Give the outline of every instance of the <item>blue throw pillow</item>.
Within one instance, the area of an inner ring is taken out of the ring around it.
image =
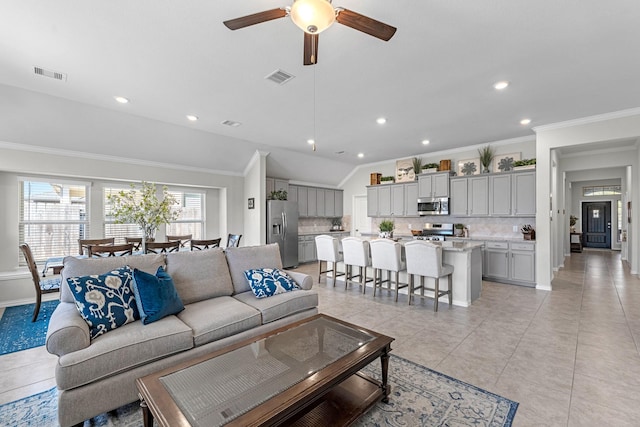
[[[137,269],[133,269],[133,288],[139,313],[143,324],[149,324],[169,315],[176,314],[183,310],[184,306],[177,292],[173,281],[170,275],[160,266],[155,275],[150,274]]]
[[[111,330],[139,319],[139,315],[132,288],[131,289],[132,273],[130,267],[126,266],[101,275],[96,275],[68,278],[67,282],[75,300],[76,307],[89,326],[91,340]]]
[[[263,298],[295,290],[299,288],[295,281],[278,269],[266,268],[254,269],[246,270],[244,273],[254,294],[258,298]]]

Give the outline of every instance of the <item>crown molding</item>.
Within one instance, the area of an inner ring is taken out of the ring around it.
[[[246,177],[250,170],[256,162],[260,160],[260,158],[266,158],[270,153],[271,152],[260,150],[256,150],[247,164],[242,174],[243,177]]]
[[[154,167],[168,169],[211,174],[243,177],[242,173],[195,167],[144,160],[108,155],[98,154],[53,148],[13,143],[4,141],[0,141],[0,149],[5,149],[26,152],[32,152],[53,155],[110,162],[123,163],[140,166]]]
[[[638,115],[640,115],[640,107],[635,108],[586,117],[561,122],[538,126],[532,128],[536,133],[541,132],[560,129],[570,127],[594,123],[609,120],[628,117]]]

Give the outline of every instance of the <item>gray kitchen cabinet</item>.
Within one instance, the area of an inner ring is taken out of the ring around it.
[[[404,216],[418,216],[417,206],[418,192],[418,183],[408,183],[404,185]]]
[[[304,235],[298,237],[298,262],[301,263],[312,262],[317,260],[317,257],[315,243],[315,235]]]
[[[325,196],[324,189],[318,188],[316,190],[316,215],[314,216],[320,217],[324,217],[325,215]]]
[[[284,191],[288,192],[289,190],[289,183],[287,180],[279,179],[274,179],[274,185],[275,191]]]
[[[297,186],[297,193],[298,211],[300,217],[305,217],[309,216],[308,213],[308,187]]]
[[[422,174],[418,176],[418,197],[423,198],[436,198],[449,197],[449,185],[450,173],[447,172],[440,173]]]
[[[367,217],[378,217],[378,187],[367,187]]]
[[[468,178],[452,178],[450,182],[451,197],[449,203],[450,214],[457,216],[469,216]]]
[[[335,202],[334,209],[335,207],[334,216],[335,217],[341,218],[343,215],[343,208],[344,204],[343,197],[343,191],[341,190],[336,190],[334,193]]]
[[[297,202],[298,200],[298,189],[300,188],[294,185],[289,185],[289,187],[287,199],[288,201],[292,201]]]
[[[306,262],[305,257],[305,241],[303,236],[299,236],[298,239],[298,263],[301,264],[305,262]]]
[[[315,217],[318,215],[317,202],[317,189],[312,187],[307,187],[307,217]]]
[[[266,193],[267,199],[269,199],[272,192],[275,191],[275,183],[273,178],[266,178]]]
[[[391,216],[391,185],[382,185],[378,187],[378,216]]]
[[[468,200],[469,216],[486,216],[489,214],[488,203],[488,192],[489,188],[488,183],[488,177],[479,177],[469,178],[468,189]]]
[[[511,198],[512,206],[512,214],[515,216],[535,216],[536,212],[536,175],[535,171],[531,171],[527,172],[514,172],[512,175],[512,194]]]
[[[512,174],[498,174],[489,176],[489,215],[496,216],[511,216],[511,197],[512,193],[511,188]]]
[[[331,218],[336,216],[335,211],[335,190],[325,189],[324,192],[324,216]]]
[[[509,244],[506,242],[486,242],[485,247],[485,263],[486,270],[483,275],[489,278],[500,279],[509,279]]]
[[[535,243],[525,242],[520,243],[510,242],[510,249],[511,260],[510,271],[510,279],[521,282],[528,282],[535,285]]]
[[[390,215],[399,217],[404,216],[405,200],[405,188],[404,184],[399,184],[395,185],[391,185],[390,194],[391,199],[390,202],[391,208]]]

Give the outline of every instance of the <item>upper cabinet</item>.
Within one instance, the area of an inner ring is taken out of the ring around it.
[[[323,188],[293,185],[289,185],[288,200],[297,201],[298,206],[299,217],[314,217],[339,218],[343,216],[343,191]]]
[[[418,194],[418,183],[408,183],[404,185],[404,216],[418,216],[417,204]]]
[[[418,198],[440,198],[449,197],[449,188],[450,172],[443,172],[441,173],[421,174],[418,178]]]
[[[371,186],[367,187],[367,216],[372,217],[417,217],[418,182],[410,182],[412,183],[389,184]]]
[[[535,171],[500,173],[488,175],[476,175],[469,177],[457,177],[451,179],[450,215],[458,216],[491,216],[500,217],[523,216],[532,217],[536,213],[535,190]]]

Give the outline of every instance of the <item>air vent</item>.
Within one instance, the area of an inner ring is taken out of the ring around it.
[[[62,81],[66,81],[67,79],[67,74],[49,70],[44,69],[40,67],[34,66],[34,72],[35,74],[51,78]]]
[[[346,152],[343,150],[339,151],[336,151],[335,154],[340,155],[344,154]]]
[[[284,84],[294,78],[295,76],[282,70],[277,70],[264,78],[280,85]]]
[[[237,127],[241,125],[241,123],[239,122],[234,121],[230,120],[226,120],[222,122],[221,123],[221,124],[226,125],[232,127]]]

